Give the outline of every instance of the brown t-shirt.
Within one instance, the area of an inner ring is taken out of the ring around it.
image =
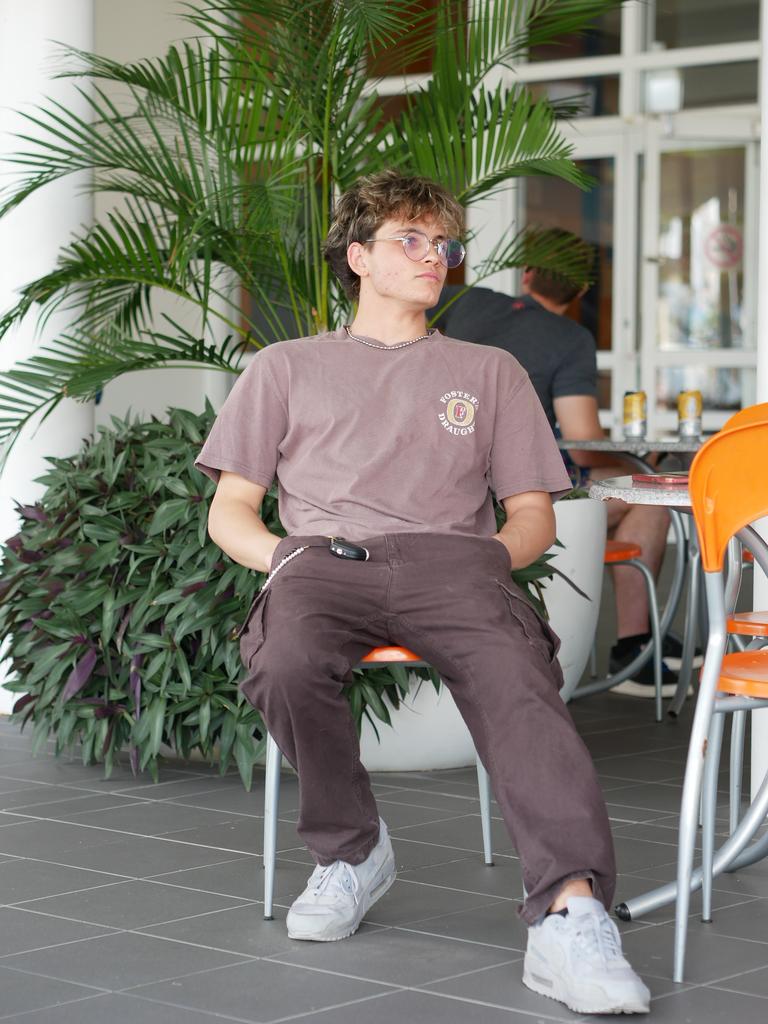
[[[548,491],[556,499],[571,487],[545,414],[526,373],[513,357],[501,349],[457,341],[438,334],[401,349],[372,348],[351,339],[341,330],[313,337],[274,343],[259,352],[237,382],[222,408],[195,465],[217,482],[220,470],[230,471],[266,488],[278,479],[281,520],[288,534],[339,534],[353,541],[389,532],[430,532],[488,536],[496,532],[491,491],[500,499],[527,491]]]

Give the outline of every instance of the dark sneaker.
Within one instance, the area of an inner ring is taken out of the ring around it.
[[[288,936],[292,939],[314,941],[335,941],[348,937],[356,931],[368,909],[392,886],[396,876],[394,854],[386,826],[380,819],[380,834],[377,844],[363,863],[355,866],[339,860],[327,866],[317,866],[310,877],[306,888],[293,903],[287,915]]]
[[[568,901],[568,915],[550,914],[529,928],[527,950],[524,963],[523,982],[531,990],[563,1003],[575,1013],[586,1014],[649,1013],[650,991],[623,956],[618,930],[600,902],[590,897],[571,897]]]
[[[663,658],[668,667],[676,672],[680,669],[682,662],[682,644],[677,638],[671,635],[666,635],[663,640],[662,651]],[[693,668],[700,668],[703,664],[703,655],[700,649],[696,647],[692,663]]]
[[[637,697],[655,699],[655,684],[652,658],[641,668],[636,671],[631,678],[611,688],[610,692]],[[678,679],[664,658],[662,662],[662,696],[669,699],[675,695]],[[636,648],[628,653],[618,657],[614,647],[611,652],[609,663],[609,670],[611,674],[616,674],[632,661],[641,650]],[[689,686],[688,697],[694,691]]]

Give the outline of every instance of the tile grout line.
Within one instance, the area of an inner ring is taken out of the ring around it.
[[[151,928],[155,928],[216,914],[251,906],[256,907],[262,904],[255,900],[243,900],[233,906],[222,907],[195,914],[165,920],[144,925],[137,926],[133,929],[122,928],[97,922],[74,918],[59,914],[54,914],[19,904],[8,909],[34,914],[40,917],[45,917],[98,928],[104,928],[112,932],[121,932]],[[236,896],[227,898],[237,900]],[[45,899],[51,899],[56,897],[45,897]]]
[[[36,1013],[43,1012],[48,1009],[56,1009],[75,1005],[75,1004],[88,1002],[102,997],[111,993],[97,992],[96,993],[71,1000],[67,1000],[43,1007],[37,1007],[33,1009],[13,1012],[9,1014],[0,1014],[0,1020],[6,1020],[10,1018],[23,1018],[31,1014]]]

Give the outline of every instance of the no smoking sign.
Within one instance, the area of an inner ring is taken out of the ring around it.
[[[709,233],[704,244],[705,256],[714,266],[721,270],[732,270],[737,268],[741,265],[743,252],[743,240],[741,232],[736,226],[725,224],[720,224]]]

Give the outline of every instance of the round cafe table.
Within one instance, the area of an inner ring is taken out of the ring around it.
[[[695,650],[696,618],[699,602],[699,554],[695,530],[691,530],[687,542],[681,525],[678,537],[678,549],[679,563],[683,563],[678,576],[682,582],[687,547],[687,559],[689,567],[689,582],[686,605],[681,662],[676,691],[668,707],[668,713],[675,716],[680,713],[690,684]],[[667,507],[673,512],[690,514],[691,504],[687,488],[683,485],[662,486],[655,484],[636,483],[630,475],[594,481],[589,487],[589,497],[598,500],[619,499],[629,504]],[[663,621],[672,602],[668,601],[662,621],[662,636],[665,632],[669,621]]]
[[[612,452],[642,464],[644,471],[653,471],[651,467],[647,468],[643,456],[652,453],[667,453],[688,454],[697,452],[703,441],[701,437],[681,438],[677,437],[660,439],[623,437],[617,439],[605,438],[594,440],[582,440],[558,438],[558,445],[561,450],[568,449],[605,452]]]
[[[557,438],[560,450],[572,449],[614,454],[644,473],[656,473],[655,468],[647,462],[645,457],[652,453],[690,455],[696,452],[702,443],[702,438],[604,438],[593,440]],[[686,563],[689,550],[688,541],[679,508],[669,504],[671,525],[675,538],[675,559],[668,596],[660,617],[660,634],[666,635],[679,605],[686,576]],[[645,646],[633,661],[612,676],[581,685],[571,695],[571,700],[586,697],[615,686],[632,676],[653,657],[653,643]],[[668,709],[670,714],[678,714],[688,688],[679,684],[676,694]],[[694,652],[691,646],[688,670],[684,657],[678,678],[689,679]],[[609,496],[619,497],[632,503],[643,503],[637,499],[632,502],[626,493]],[[602,487],[608,483],[608,479],[599,482]],[[591,490],[590,497],[599,496]],[[658,499],[657,504],[667,504]]]

